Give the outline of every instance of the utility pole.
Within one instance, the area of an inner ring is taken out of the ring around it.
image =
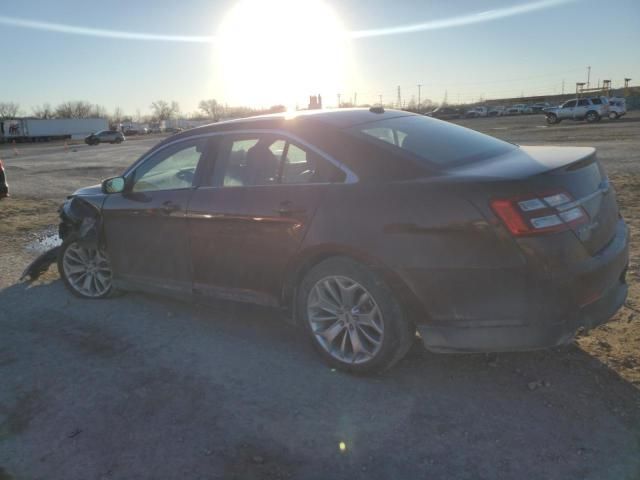
[[[382,107],[382,94],[377,95],[379,96],[379,103]]]
[[[418,110],[420,110],[421,104],[421,90],[422,84],[418,83],[417,85],[418,89]]]
[[[357,92],[354,92],[354,106],[357,106]]]
[[[397,86],[397,106],[398,108],[402,108],[401,91],[401,87],[399,86]]]
[[[564,95],[565,91],[565,81],[563,78],[562,83],[562,95]]]
[[[590,78],[591,66],[587,66],[587,83],[586,81],[587,88],[590,88]]]
[[[338,104],[338,108],[340,108],[341,104],[341,93],[338,93],[337,96]]]

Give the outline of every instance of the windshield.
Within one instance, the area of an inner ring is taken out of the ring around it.
[[[501,155],[517,148],[517,146],[484,134],[454,124],[441,121],[422,116],[412,115],[377,121],[355,126],[351,130],[374,142],[388,145],[410,154],[422,163],[432,164],[432,166],[451,167],[482,160],[495,156]]]

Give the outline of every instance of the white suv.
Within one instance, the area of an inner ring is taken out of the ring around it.
[[[609,105],[607,97],[592,97],[588,98],[582,98],[569,100],[560,106],[547,108],[543,110],[546,116],[548,124],[555,124],[565,119],[580,120],[585,120],[590,123],[600,121],[602,117],[607,117],[609,114]]]

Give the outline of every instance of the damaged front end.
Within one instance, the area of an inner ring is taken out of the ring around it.
[[[92,202],[90,197],[76,196],[69,196],[59,209],[60,222],[58,232],[60,239],[64,242],[73,239],[84,246],[102,246],[102,218],[99,207]],[[28,278],[32,281],[36,279],[49,269],[52,264],[57,262],[61,246],[56,246],[43,253],[32,262],[25,270],[21,276],[21,280]]]

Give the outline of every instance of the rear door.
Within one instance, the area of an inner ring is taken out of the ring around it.
[[[591,105],[588,99],[579,99],[575,108],[574,107],[574,111],[573,115],[575,119],[583,119],[586,115],[587,111],[590,109]]]
[[[117,281],[125,282],[136,287],[147,287],[157,290],[191,292],[191,268],[188,244],[186,212],[188,203],[208,158],[209,144],[207,139],[188,139],[169,145],[153,154],[127,175],[127,187],[123,193],[108,195],[103,208],[103,217],[107,248]]]
[[[271,305],[277,304],[286,267],[297,252],[329,183],[342,181],[346,176],[312,147],[281,135],[253,133],[227,135],[219,141],[218,154],[209,185],[198,188],[191,199],[188,214],[188,227],[192,256],[194,291],[199,294]]]

